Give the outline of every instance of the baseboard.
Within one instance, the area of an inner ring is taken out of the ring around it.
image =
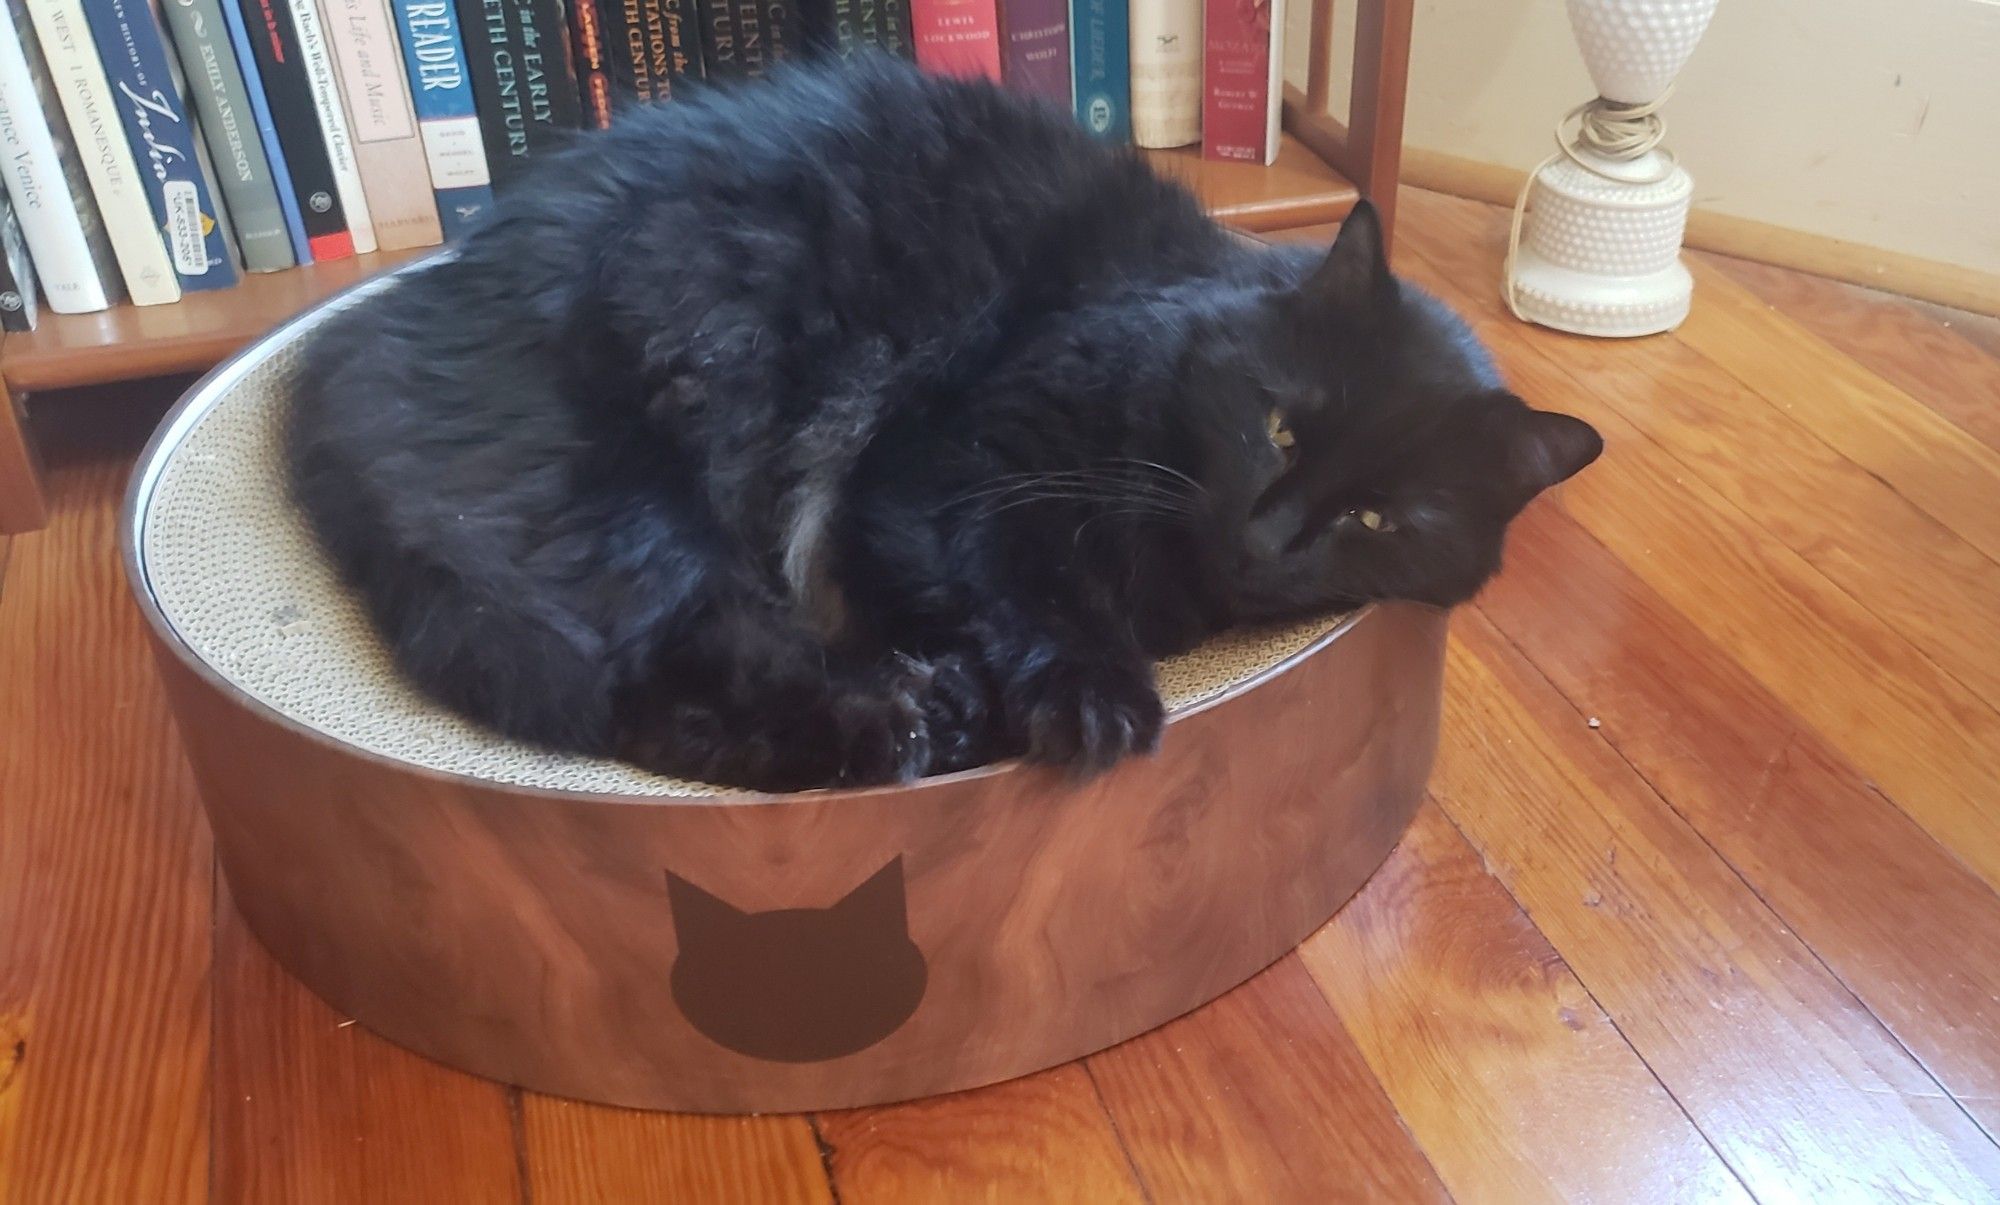
[[[1751,219],[1696,209],[1690,213],[1685,243],[1690,246],[1797,270],[1988,315],[2000,316],[2000,276],[1829,237],[1789,229]],[[1511,206],[1525,178],[1524,170],[1408,146],[1403,152],[1401,182],[1435,191]]]

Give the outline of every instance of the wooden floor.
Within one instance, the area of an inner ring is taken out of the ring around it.
[[[825,1116],[712,1119],[615,1111],[521,1093],[445,1070],[348,1025],[275,968],[234,915],[115,565],[113,507],[135,443],[97,402],[43,399],[56,426],[55,522],[0,553],[0,1196],[11,1202],[556,1202],[1369,1201],[2000,1200],[2000,473],[2000,343],[1992,328],[1806,277],[1696,256],[1697,308],[1675,336],[1596,343],[1521,327],[1502,317],[1494,289],[1505,218],[1480,205],[1406,192],[1398,267],[1472,315],[1522,394],[1598,424],[1608,456],[1520,521],[1504,575],[1457,620],[1434,802],[1363,893],[1297,953],[1204,1010],[1084,1062],[958,1097]]]

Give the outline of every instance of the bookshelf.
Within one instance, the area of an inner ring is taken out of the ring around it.
[[[1270,166],[1203,160],[1197,148],[1147,153],[1157,169],[1186,183],[1220,221],[1248,233],[1269,232],[1336,222],[1365,194],[1380,207],[1392,235],[1413,0],[1357,0],[1348,122],[1337,121],[1329,110],[1334,0],[1311,0],[1307,86],[1287,89],[1285,132],[1278,156]],[[91,315],[45,315],[37,331],[0,337],[0,533],[31,532],[44,524],[46,513],[25,402],[32,392],[204,370],[276,325],[336,291],[424,252],[368,255],[269,274],[246,274],[239,286],[223,292],[191,293],[172,306],[120,307]]]

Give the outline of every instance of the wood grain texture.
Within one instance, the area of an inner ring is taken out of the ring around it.
[[[2000,933],[2000,899],[1950,851],[1929,838],[1830,744],[1720,651],[1696,623],[1677,612],[1559,509],[1545,508],[1513,532],[1506,571],[1479,600],[1478,607],[1579,712],[1600,719],[1599,733],[1747,882],[1991,1134],[2000,1129],[2000,987],[2000,943],[1965,940],[1968,934]]]
[[[1400,192],[1399,184],[1409,63],[1415,0],[1356,0],[1355,50],[1344,158],[1337,162],[1381,214],[1385,245],[1393,249]]]
[[[20,399],[0,380],[0,535],[37,530],[47,522],[47,504],[39,453],[28,428],[28,419]]]
[[[1433,788],[1436,798],[1480,850],[1488,867],[1520,904],[1755,1197],[1975,1200],[2000,1183],[2000,1149],[1756,895],[1477,610],[1459,616],[1450,664],[1445,739]]]
[[[1156,171],[1188,186],[1213,216],[1234,229],[1250,232],[1264,232],[1339,220],[1360,196],[1355,184],[1292,137],[1284,136],[1276,160],[1270,165],[1202,159],[1199,146],[1140,152]]]
[[[1299,951],[1301,959],[1341,1017],[1408,1128],[1457,1201],[1748,1202],[1748,1194],[1561,959],[1480,863],[1478,856],[1435,805],[1425,808],[1391,858],[1358,897]]]
[[[1289,1202],[1446,1200],[1444,1191],[1336,1016],[1294,953],[1212,1005],[1086,1061],[1152,1202],[1198,1203],[1231,1200]]]
[[[105,503],[125,473],[119,460],[72,465],[54,484],[50,528],[13,544],[0,603],[0,884],[0,1177],[7,1201],[194,1201],[204,1193],[208,1158],[209,840],[157,686],[140,653],[144,640],[110,549],[112,515]]]
[[[629,1202],[700,1202],[704,1205],[823,1205],[833,1198],[810,1123],[799,1116],[711,1117],[628,1110],[521,1092],[521,1149],[529,1199],[539,1205],[574,1205]]]
[[[1146,1199],[1087,1071],[1073,1063],[1031,1076],[963,1093],[882,1107],[823,1114],[816,1121],[841,1202],[906,1201],[1028,1201],[1082,1205],[1137,1205]]]
[[[2000,339],[1979,343],[1981,333],[2000,330],[2000,321],[1979,315],[1940,316],[1904,298],[1839,281],[1711,253],[1695,253],[1697,259],[1738,282],[1791,321],[1935,411],[1990,448],[2000,449]]]
[[[334,1012],[281,969],[248,931],[223,885],[218,884],[215,923],[214,1019],[213,1196],[220,1200],[339,1204],[367,1201],[446,1201],[485,1205],[522,1200],[506,1088],[444,1067],[393,1045]]]

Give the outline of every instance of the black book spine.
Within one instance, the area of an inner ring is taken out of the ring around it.
[[[904,58],[914,58],[914,50],[911,31],[910,0],[874,0],[875,8],[873,31],[874,44],[886,51]]]
[[[797,0],[762,0],[761,6],[767,63],[773,63],[800,56],[804,51],[806,34]]]
[[[764,74],[773,60],[765,22],[765,6],[768,0],[698,0],[706,78],[717,80],[756,78]]]
[[[664,67],[668,78],[700,80],[706,76],[702,42],[696,10],[696,0],[642,0],[657,10],[665,44]]]
[[[510,29],[517,44],[526,92],[532,147],[541,151],[565,141],[584,124],[576,71],[572,60],[565,0],[513,0],[514,10],[510,17]]]
[[[504,187],[517,177],[532,155],[556,148],[581,124],[581,107],[576,78],[568,51],[567,23],[560,0],[457,0],[474,98],[495,187]]]
[[[290,13],[281,0],[239,0],[272,119],[296,195],[309,246],[316,261],[340,258],[353,254],[353,246],[314,101],[310,76]]]

